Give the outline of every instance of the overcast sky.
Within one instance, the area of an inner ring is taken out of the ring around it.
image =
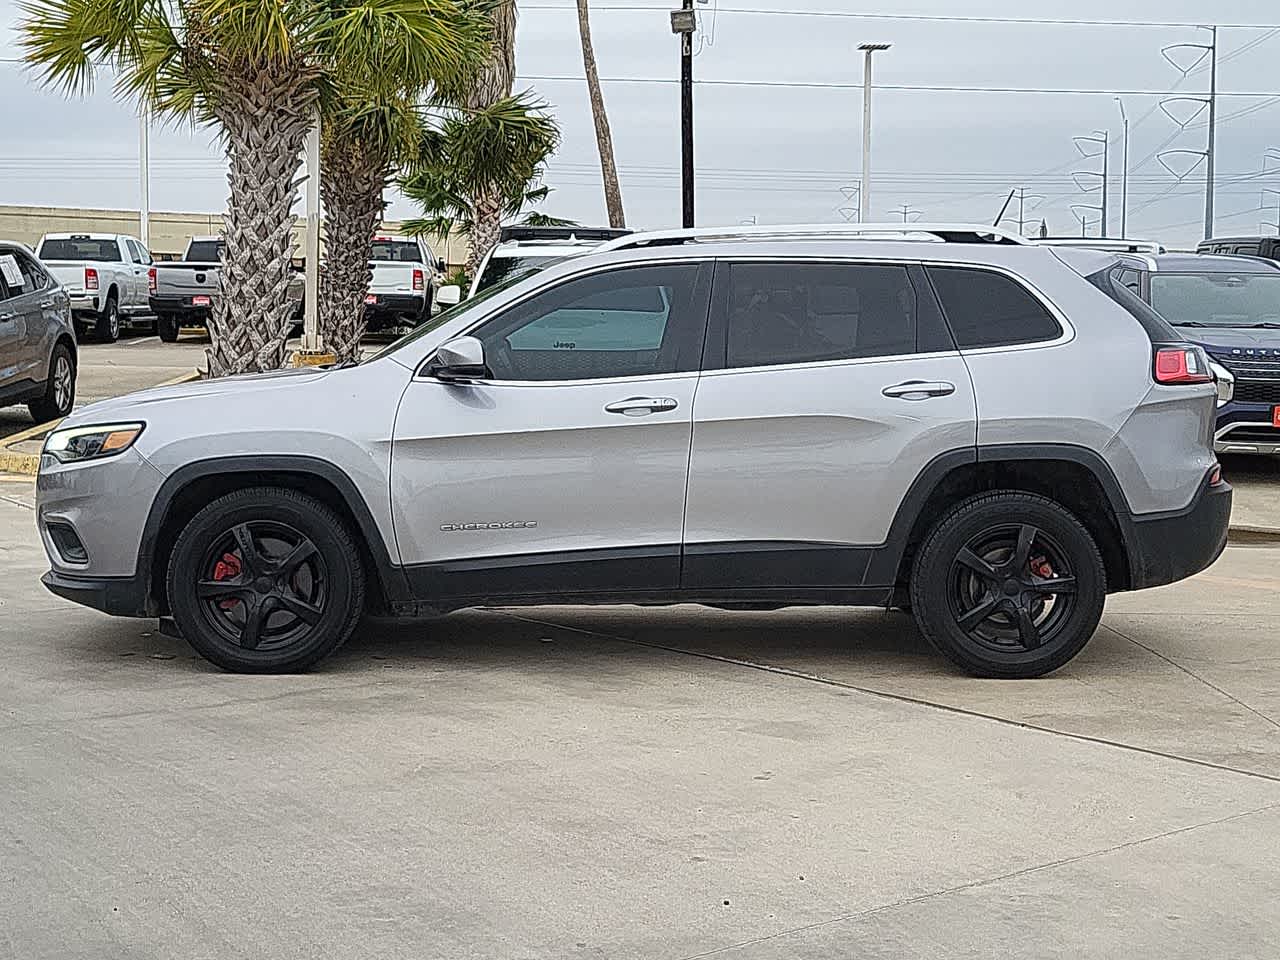
[[[1209,32],[1186,27],[980,23],[868,18],[869,13],[996,17],[1280,24],[1280,11],[1264,0],[962,0],[895,0],[878,4],[845,0],[716,0],[701,7],[702,49],[694,64],[698,80],[847,85],[830,87],[705,84],[695,90],[699,223],[839,221],[850,202],[840,190],[858,181],[862,122],[860,41],[891,41],[893,49],[876,57],[876,84],[1105,90],[1081,94],[880,89],[875,92],[872,220],[901,219],[900,205],[928,220],[992,221],[1011,188],[1027,189],[1027,221],[1045,217],[1054,233],[1079,233],[1072,205],[1098,205],[1098,195],[1081,192],[1070,173],[1100,169],[1100,161],[1080,158],[1071,137],[1106,128],[1112,135],[1111,234],[1120,234],[1121,120],[1113,92],[1123,91],[1131,128],[1128,233],[1183,244],[1199,240],[1203,213],[1203,165],[1180,184],[1152,156],[1156,148],[1203,150],[1204,117],[1183,132],[1140,90],[1201,94],[1209,87],[1207,69],[1184,77],[1160,56],[1166,44],[1207,42]],[[18,64],[0,62],[0,202],[137,208],[137,129],[132,106],[114,101],[108,79],[87,99],[69,101],[37,86]],[[675,0],[593,0],[593,31],[630,225],[657,227],[679,220],[679,49],[667,18]],[[1251,233],[1277,214],[1280,158],[1264,165],[1266,150],[1280,148],[1280,31],[1235,26],[1220,30],[1217,233]],[[548,170],[549,213],[598,224],[605,216],[572,0],[521,0],[517,53],[520,88],[532,88],[548,102],[563,131],[564,144]],[[218,211],[226,197],[222,163],[207,131],[163,130],[152,136],[152,207],[157,210]],[[0,57],[15,56],[16,1],[0,0]],[[1198,159],[1189,154],[1166,159],[1180,171]],[[396,198],[390,215],[410,215],[413,208]],[[1085,211],[1095,232],[1097,212]]]

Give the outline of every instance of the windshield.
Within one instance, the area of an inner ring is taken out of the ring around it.
[[[417,242],[406,240],[375,240],[372,245],[369,257],[369,261],[386,262],[424,262]]]
[[[476,288],[477,292],[483,291],[507,278],[515,271],[530,267],[530,273],[562,258],[562,255],[556,255],[496,256],[491,257],[481,274]]]
[[[190,262],[207,262],[211,263],[220,261],[223,243],[217,240],[197,241],[192,240],[189,244],[187,251],[186,260]]]
[[[1174,326],[1247,327],[1263,324],[1280,324],[1280,272],[1272,274],[1224,273],[1197,274],[1153,274],[1151,278],[1151,305]]]
[[[42,244],[38,254],[41,260],[82,260],[104,262],[117,262],[121,261],[118,245],[114,239],[93,239],[92,238],[46,239]]]
[[[508,276],[501,282],[452,307],[448,308],[402,337],[396,340],[363,362],[380,359],[397,351],[479,306],[492,297],[532,275],[538,272],[539,267],[528,267]]]

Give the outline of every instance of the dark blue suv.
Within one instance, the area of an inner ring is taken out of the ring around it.
[[[1212,359],[1219,382],[1219,405],[1215,438],[1216,452],[1268,454],[1280,453],[1280,264],[1263,258],[1193,254],[1125,255],[1111,276],[1151,305],[1186,339],[1203,347]]]

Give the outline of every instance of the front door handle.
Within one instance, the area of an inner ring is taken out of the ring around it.
[[[658,412],[668,412],[678,407],[678,402],[673,398],[633,397],[624,400],[611,403],[605,406],[604,410],[609,413],[636,417]]]
[[[953,383],[945,382],[908,381],[884,388],[882,392],[886,397],[910,400],[922,400],[934,397],[946,396],[954,393],[956,388]]]
[[[0,322],[7,322],[14,319],[17,314],[11,313],[0,313]]]
[[[40,307],[43,309],[49,309],[54,306],[54,302],[51,298],[40,302]]]

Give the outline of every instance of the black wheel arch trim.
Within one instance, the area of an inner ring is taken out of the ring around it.
[[[923,468],[911,485],[899,506],[884,544],[877,550],[867,570],[867,583],[892,584],[896,581],[908,540],[925,504],[938,485],[955,469],[975,463],[1023,462],[1031,460],[1058,460],[1076,463],[1088,470],[1098,481],[1120,526],[1126,548],[1130,548],[1136,540],[1135,527],[1140,522],[1185,516],[1196,508],[1199,497],[1187,508],[1164,513],[1135,516],[1110,465],[1096,452],[1084,447],[1068,444],[997,444],[950,450],[938,455]],[[1142,561],[1133,549],[1126,549],[1130,577],[1135,588],[1143,582]]]
[[[411,600],[403,567],[393,563],[384,539],[361,493],[347,473],[330,461],[305,455],[254,455],[210,458],[185,464],[166,478],[155,496],[143,530],[138,557],[137,575],[142,579],[149,606],[147,616],[159,613],[159,603],[152,581],[152,570],[157,544],[170,508],[178,494],[193,482],[212,475],[279,473],[311,475],[332,485],[339,493],[359,527],[358,531],[373,561],[387,601],[393,610]]]

